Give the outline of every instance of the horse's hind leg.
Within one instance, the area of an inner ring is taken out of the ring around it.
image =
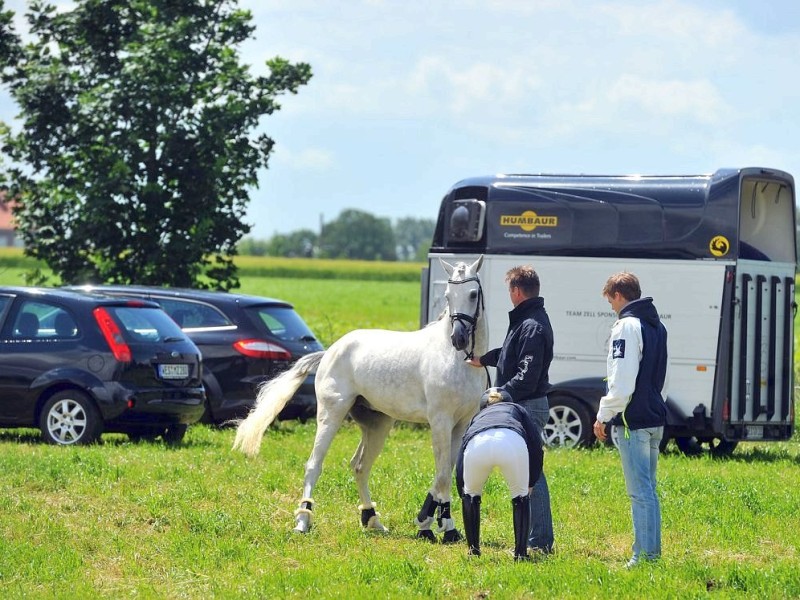
[[[317,429],[313,448],[305,469],[303,497],[295,514],[296,520],[295,532],[306,533],[311,527],[313,504],[312,494],[316,483],[321,475],[323,462],[333,440],[347,414],[349,408],[339,403],[325,409],[323,400],[318,406],[318,412]],[[323,399],[318,397],[318,403]]]
[[[361,521],[363,527],[380,531],[389,531],[381,522],[370,495],[368,483],[372,466],[383,447],[394,421],[391,417],[371,410],[362,405],[356,404],[351,411],[351,415],[361,428],[362,438],[357,449],[352,458],[350,464],[358,489],[360,501]]]

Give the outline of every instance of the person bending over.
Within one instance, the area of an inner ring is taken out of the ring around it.
[[[480,511],[482,490],[491,472],[497,467],[507,482],[512,500],[515,548],[514,560],[530,560],[527,550],[530,520],[529,493],[542,472],[543,457],[541,432],[526,410],[512,401],[508,393],[498,388],[489,388],[482,396],[480,409],[471,422],[464,435],[456,463],[456,486],[461,499],[465,533],[470,555],[480,555]]]

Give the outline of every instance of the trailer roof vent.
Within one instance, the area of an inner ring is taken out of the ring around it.
[[[448,236],[448,241],[453,242],[474,242],[482,239],[485,215],[485,202],[477,199],[461,199],[453,202],[451,206],[451,212],[449,222]]]

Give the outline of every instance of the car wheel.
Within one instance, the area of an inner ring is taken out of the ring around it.
[[[82,392],[75,390],[66,390],[55,394],[47,401],[43,407],[40,419],[40,427],[44,440],[50,443],[61,445],[89,444],[97,440],[103,430],[103,423],[99,412],[90,398]]]
[[[687,455],[697,455],[702,454],[707,450],[714,457],[721,458],[730,456],[737,446],[739,442],[715,438],[679,437],[675,437],[675,442],[681,452]]]
[[[557,395],[549,398],[550,409],[549,418],[544,431],[545,441],[548,446],[561,446],[566,447],[587,446],[592,438],[592,423],[587,409],[580,401],[568,396]]]
[[[131,442],[136,443],[147,442],[151,442],[156,440],[161,433],[160,431],[156,431],[145,429],[137,429],[128,432],[128,436]]]
[[[671,429],[669,426],[665,426],[662,439],[659,445],[659,449],[660,453],[665,453],[668,445],[671,439],[673,439]]]
[[[180,444],[183,440],[189,426],[185,424],[174,424],[167,427],[162,436],[163,439],[167,444],[174,445]]]

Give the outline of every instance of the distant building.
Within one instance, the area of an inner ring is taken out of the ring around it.
[[[14,200],[8,200],[4,192],[0,191],[0,246],[5,247],[22,247],[22,242],[17,233],[12,210],[15,204]]]

